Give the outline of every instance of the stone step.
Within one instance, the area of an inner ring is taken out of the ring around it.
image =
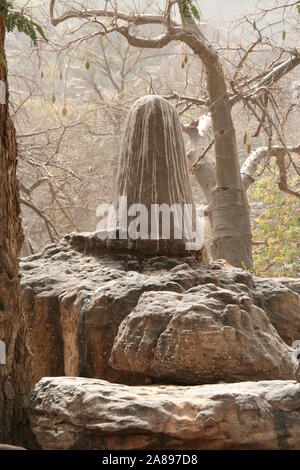
[[[197,450],[208,449],[300,449],[300,384],[293,381],[273,381],[230,383],[196,386],[126,386],[93,379],[61,377],[57,378],[44,378],[36,384],[30,400],[30,416],[32,429],[42,449],[108,449],[112,450],[147,449]]]

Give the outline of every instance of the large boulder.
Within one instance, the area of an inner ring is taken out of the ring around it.
[[[287,278],[279,277],[281,278],[276,278],[276,280],[286,286],[293,291],[299,294],[300,294],[300,277],[296,278]]]
[[[191,258],[181,259],[161,257],[145,259],[126,253],[115,253],[98,246],[98,240],[94,238],[92,242],[88,236],[76,235],[64,239],[58,244],[49,245],[42,253],[21,260],[21,266],[24,311],[29,331],[32,356],[33,385],[43,376],[54,376],[65,375],[93,377],[116,381],[127,382],[126,375],[112,369],[108,364],[113,343],[120,324],[136,305],[143,292],[150,291],[170,291],[181,292],[197,284],[197,272],[188,264],[181,264],[187,261],[200,267],[200,262]],[[138,377],[130,377],[135,382],[139,382]]]
[[[137,449],[169,449],[173,450],[198,449],[291,449],[300,449],[300,384],[292,381],[250,382],[231,384],[206,385],[190,387],[174,386],[142,386],[132,387],[91,379],[61,377],[63,378],[44,378],[35,387],[31,396],[30,411],[31,426],[38,442],[43,449],[116,449],[120,450]]]
[[[279,282],[253,279],[250,273],[230,266],[224,262],[218,262],[208,265],[194,257],[148,257],[123,250],[118,244],[108,247],[94,234],[73,234],[54,244],[47,246],[43,252],[21,260],[21,267],[24,311],[30,334],[30,344],[33,355],[33,385],[43,376],[84,376],[131,384],[147,383],[160,380],[154,373],[133,373],[128,366],[123,370],[124,364],[129,360],[114,361],[114,369],[109,363],[112,348],[120,325],[137,305],[143,293],[152,292],[150,296],[156,298],[158,303],[163,297],[174,304],[175,311],[185,301],[172,300],[172,294],[193,295],[193,304],[197,305],[198,313],[177,313],[172,322],[182,317],[183,336],[178,342],[176,355],[189,357],[186,353],[186,344],[182,339],[192,337],[184,329],[184,324],[190,324],[193,316],[193,329],[203,336],[205,332],[203,316],[207,316],[204,305],[209,300],[208,330],[218,342],[206,354],[206,363],[213,366],[205,381],[217,376],[222,361],[229,365],[225,380],[232,380],[288,377],[290,351],[282,343],[261,312],[251,302],[263,308],[279,334],[290,344],[293,338],[300,339],[297,332],[300,314],[297,304],[299,295]],[[171,351],[177,336],[174,331],[168,337],[171,343],[166,348]],[[264,325],[268,323],[268,333],[257,331],[262,317]],[[231,326],[228,318],[244,318],[240,325]],[[224,356],[229,352],[233,355],[233,361],[224,358],[220,360],[219,355]],[[163,325],[166,319],[170,319],[169,311],[166,317],[155,321]],[[181,380],[178,372],[176,380],[185,383],[187,379],[185,374]],[[241,374],[252,363],[247,376]],[[236,372],[232,364],[242,364]],[[225,340],[227,353],[221,352]],[[284,294],[286,301],[276,301]],[[269,370],[266,378],[262,375],[264,370]],[[242,353],[242,343],[248,352]],[[187,291],[196,287],[194,294]],[[138,336],[132,342],[137,346]],[[128,344],[126,355],[131,350]],[[191,363],[200,360],[195,357]],[[236,333],[238,341],[233,340]],[[161,312],[166,313],[163,305]]]
[[[284,283],[274,279],[265,279],[255,278],[254,302],[266,312],[271,322],[276,329],[278,333],[285,342],[290,345],[296,340],[300,340],[300,296],[297,291],[300,281],[294,280],[288,280]]]
[[[209,284],[195,287],[183,293],[161,292],[159,296],[154,292],[149,292],[142,295],[137,306],[122,322],[112,350],[111,365],[118,370],[151,376],[162,382],[180,384],[199,384],[250,380],[275,379],[289,379],[293,377],[292,351],[282,340],[270,322],[265,312],[253,304],[252,299],[242,292],[235,292]]]

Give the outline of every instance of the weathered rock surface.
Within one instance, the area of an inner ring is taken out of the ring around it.
[[[213,284],[195,287],[184,293],[161,292],[159,296],[153,291],[142,295],[137,306],[122,323],[112,351],[111,364],[115,369],[142,374],[169,383],[193,384],[254,380],[288,379],[293,378],[292,371],[293,367],[290,349],[279,336],[264,311],[254,305],[251,299],[243,293],[234,292],[218,287]]]
[[[222,348],[214,345],[206,351],[205,361],[210,365],[203,370],[210,370],[209,377],[217,377],[220,364],[228,364],[227,381],[240,380],[247,377],[239,374],[247,369],[253,372],[269,370],[268,377],[277,378],[288,377],[290,351],[279,340],[269,323],[266,331],[259,332],[253,320],[252,315],[264,324],[268,323],[261,311],[250,305],[251,301],[265,309],[270,321],[289,344],[295,339],[300,339],[299,325],[300,311],[298,294],[277,281],[253,279],[250,273],[219,262],[205,267],[200,260],[190,257],[161,257],[149,258],[123,250],[115,245],[108,250],[103,241],[91,234],[75,234],[65,237],[60,243],[48,246],[42,253],[23,259],[21,265],[24,309],[30,332],[30,339],[33,356],[33,384],[42,377],[64,375],[93,377],[118,382],[132,384],[147,383],[158,380],[155,374],[135,373],[113,369],[109,363],[112,348],[120,325],[136,307],[143,293],[148,292],[149,296],[159,300],[164,295],[168,297],[177,294],[187,295],[187,291],[194,288],[193,303],[198,306],[195,314],[183,313],[181,327],[184,331],[184,323],[188,322],[200,335],[203,324],[221,344],[226,343],[225,353],[219,355]],[[170,336],[163,335],[165,347],[164,358],[167,359],[177,335],[173,332]],[[177,358],[182,357],[187,348],[182,338],[176,348]],[[230,359],[225,357],[230,352],[234,357],[233,363],[240,364],[237,372],[231,365]],[[241,344],[247,345],[249,357],[241,354]],[[264,375],[252,375],[248,372],[247,378],[257,380]],[[204,312],[207,299],[210,303],[209,315]],[[183,331],[183,337],[190,338],[192,333]],[[172,300],[175,309],[182,303]],[[261,366],[256,371],[255,364],[259,362]],[[236,333],[238,340],[234,343],[233,338]],[[167,318],[158,321],[163,324]],[[168,338],[172,342],[167,346]],[[203,315],[208,317],[204,322]]]
[[[279,277],[281,278],[277,278],[277,281],[288,287],[288,288],[297,293],[300,294],[300,278],[285,278]]]
[[[102,378],[115,381],[126,381],[124,374],[112,370],[108,363],[112,346],[120,324],[136,305],[141,294],[146,291],[170,291],[181,292],[197,284],[197,274],[187,264],[180,268],[185,259],[158,257],[150,260],[132,256],[125,252],[115,256],[97,245],[97,239],[90,243],[89,237],[83,237],[87,245],[81,245],[82,237],[74,236],[74,238],[66,237],[59,245],[50,245],[40,254],[29,257],[21,261],[23,297],[24,310],[30,334],[31,349],[33,354],[33,384],[43,376],[76,375]],[[199,261],[188,259],[192,263],[200,265]],[[180,266],[175,272],[169,271],[175,266]],[[139,378],[132,378],[137,383]]]
[[[255,278],[254,302],[258,305],[266,312],[271,322],[283,340],[290,345],[296,340],[300,339],[300,296],[297,292],[297,288],[298,284],[297,280],[288,280],[284,283],[276,280]]]
[[[44,378],[36,385],[31,397],[31,420],[32,428],[40,445],[45,449],[181,449],[300,449],[300,385],[292,381],[250,382],[231,384],[206,385],[190,387],[174,386],[144,386],[132,387],[91,379],[61,377],[63,378]]]

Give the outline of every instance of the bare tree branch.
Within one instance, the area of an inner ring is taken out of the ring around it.
[[[287,183],[286,174],[284,175],[282,159],[284,160],[287,155],[286,150],[283,146],[274,146],[270,148],[266,147],[260,147],[250,154],[250,156],[246,160],[241,169],[242,180],[244,185],[245,189],[249,188],[251,184],[257,180],[257,172],[259,167],[262,167],[262,173],[266,167],[272,157],[276,158],[279,162],[279,170],[281,167],[281,182],[279,188],[289,193]],[[288,147],[287,146],[288,152],[293,153],[300,155],[300,143],[298,146]],[[294,192],[290,192],[291,195]],[[296,193],[292,195],[298,195]]]

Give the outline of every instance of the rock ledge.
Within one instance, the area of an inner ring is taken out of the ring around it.
[[[181,450],[192,449],[300,449],[300,384],[292,381],[271,381],[195,386],[126,386],[93,379],[59,377],[42,379],[35,387],[31,397],[31,422],[33,431],[42,449],[165,449]]]

